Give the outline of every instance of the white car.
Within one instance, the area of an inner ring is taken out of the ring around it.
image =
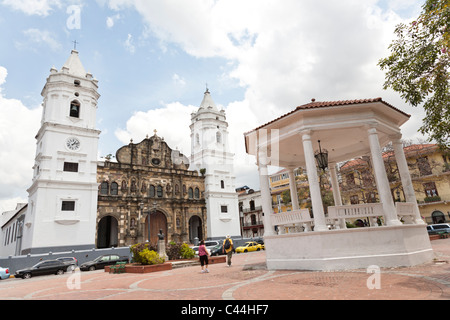
[[[9,269],[7,268],[0,268],[0,278],[1,280],[8,279],[10,276]]]
[[[205,241],[205,246],[209,254],[211,255],[211,249],[212,249],[220,243],[217,241]],[[196,256],[198,256],[198,247],[200,246],[195,246],[191,248],[194,250]]]

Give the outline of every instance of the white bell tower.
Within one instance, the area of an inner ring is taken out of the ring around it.
[[[207,212],[207,228],[208,238],[214,239],[219,238],[223,238],[227,235],[234,236],[240,236],[240,224],[238,208],[238,198],[235,190],[234,161],[234,154],[230,153],[228,137],[228,126],[224,109],[219,111],[214,102],[208,89],[204,93],[204,98],[198,111],[191,114],[191,170],[196,170],[201,173],[205,170],[205,196]]]
[[[100,96],[98,92],[98,81],[84,69],[76,50],[72,50],[71,55],[60,71],[53,67],[42,91],[43,101],[43,109],[41,127],[36,136],[37,144],[32,186],[28,189],[29,197],[28,211],[26,216],[22,244],[22,253],[35,253],[71,249],[95,248],[98,185],[97,180],[97,164],[98,142],[100,131],[96,130],[96,120],[97,102]]]

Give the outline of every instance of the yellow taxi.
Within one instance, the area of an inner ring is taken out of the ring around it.
[[[256,242],[252,241],[248,242],[246,242],[245,245],[237,247],[236,249],[236,253],[250,252],[255,251],[259,251],[262,249],[263,249],[261,245]]]

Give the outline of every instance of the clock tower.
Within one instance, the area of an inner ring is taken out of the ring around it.
[[[43,101],[43,109],[40,129],[36,135],[37,145],[32,185],[28,190],[29,195],[28,212],[25,218],[22,247],[22,253],[38,253],[58,250],[85,249],[95,247],[98,185],[97,180],[97,164],[98,142],[100,132],[96,128],[96,120],[97,102],[100,96],[98,92],[98,82],[90,73],[85,71],[76,50],[72,50],[70,57],[59,71],[53,67],[42,91]]]

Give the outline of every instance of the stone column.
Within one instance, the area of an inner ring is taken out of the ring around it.
[[[314,231],[323,231],[328,230],[326,224],[323,205],[321,195],[320,187],[314,155],[313,145],[311,139],[311,131],[306,131],[302,133],[303,146],[307,172],[310,192],[311,196],[312,206],[314,218]]]
[[[271,236],[276,235],[271,221],[272,209],[272,201],[269,182],[268,169],[267,165],[269,160],[266,153],[260,151],[258,154],[258,166],[260,182],[261,196],[262,207],[264,215],[264,236]]]
[[[295,178],[294,169],[292,168],[288,168],[289,179],[290,193],[291,197],[292,209],[294,211],[299,209],[298,194],[297,187]]]
[[[342,206],[342,201],[338,180],[336,163],[330,163],[329,166],[330,174],[330,178],[332,187],[333,195],[335,206]],[[346,226],[345,219],[339,219],[339,228],[344,229],[346,229]]]
[[[386,219],[386,223],[388,226],[395,225],[403,225],[398,219],[395,206],[391,195],[389,182],[388,180],[380,146],[377,131],[375,127],[370,127],[368,130],[370,149],[371,151],[373,167],[375,176],[378,193],[380,197],[380,202],[382,203],[384,214]]]
[[[411,179],[408,166],[404,152],[403,145],[400,139],[402,135],[394,137],[392,141],[397,164],[401,180],[406,202],[414,204],[414,219],[416,224],[426,224],[421,218],[419,209],[417,203],[415,193]]]

